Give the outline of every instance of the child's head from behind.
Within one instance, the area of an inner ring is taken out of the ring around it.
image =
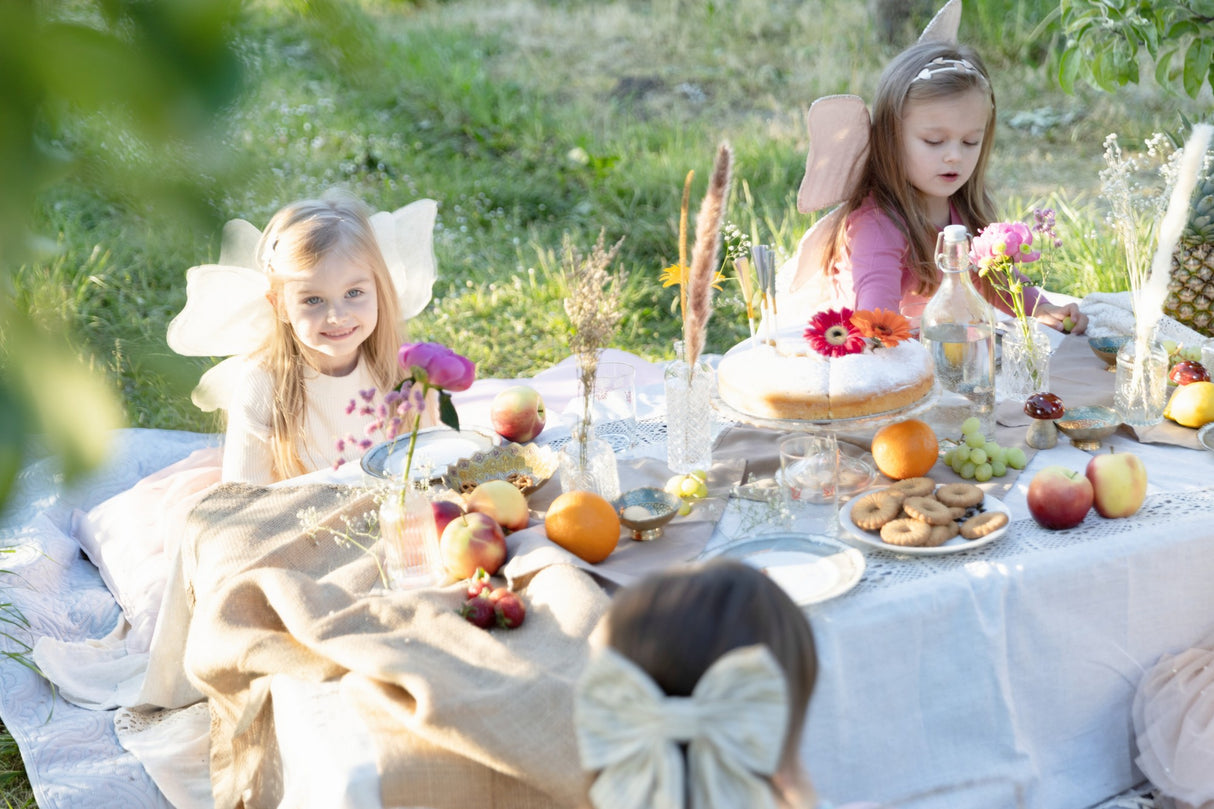
[[[768,648],[785,677],[788,695],[788,723],[776,778],[791,792],[806,787],[799,764],[800,739],[817,668],[812,632],[806,617],[785,592],[761,571],[736,561],[718,560],[699,566],[659,573],[616,593],[604,624],[604,643],[640,667],[668,697],[689,697],[706,671],[725,654],[744,647],[761,646]]]
[[[302,361],[321,373],[339,376],[349,372],[364,353],[372,365],[394,355],[400,343],[397,336],[398,304],[391,277],[375,238],[365,206],[351,197],[333,195],[317,200],[302,200],[283,207],[268,223],[258,248],[258,257],[270,280],[270,299],[277,313],[277,326],[267,350],[287,361]]]
[[[985,210],[985,172],[994,132],[996,106],[989,76],[980,59],[972,50],[949,43],[921,42],[901,52],[883,71],[873,109],[868,181],[880,193],[898,196],[912,193],[911,187],[927,198],[947,199],[955,195],[962,211]],[[909,199],[886,200],[904,209],[911,207]]]

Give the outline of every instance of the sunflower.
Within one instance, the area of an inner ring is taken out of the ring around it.
[[[910,325],[908,319],[899,313],[891,310],[875,309],[858,311],[853,314],[851,322],[864,337],[874,340],[883,347],[892,347],[903,341],[911,338]]]
[[[815,314],[804,334],[805,338],[814,350],[827,357],[838,357],[863,351],[867,344],[866,339],[852,323],[853,311],[847,308],[840,310],[829,310]]]

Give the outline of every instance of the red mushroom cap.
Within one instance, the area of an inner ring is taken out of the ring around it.
[[[1062,417],[1065,412],[1065,407],[1060,397],[1052,393],[1045,392],[1033,394],[1027,398],[1024,407],[1025,414],[1035,419],[1045,419],[1054,420]]]

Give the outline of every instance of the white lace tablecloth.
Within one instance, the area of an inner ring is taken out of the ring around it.
[[[1108,442],[1147,461],[1152,488],[1145,507],[1131,519],[1105,520],[1092,513],[1078,529],[1049,533],[1032,522],[1023,503],[1026,484],[1036,470],[1055,462],[1081,469],[1089,455],[1064,445],[1036,456],[1004,500],[1014,517],[1006,538],[981,549],[944,557],[906,558],[879,551],[866,552],[867,572],[855,590],[809,609],[818,642],[821,667],[802,754],[820,792],[834,801],[888,799],[976,776],[1004,776],[1022,787],[1029,807],[1080,809],[1100,802],[1142,781],[1133,764],[1129,703],[1141,671],[1163,653],[1185,648],[1214,622],[1214,453],[1138,443],[1119,434]],[[16,506],[0,528],[0,571],[0,601],[11,600],[30,625],[0,633],[0,650],[18,652],[40,635],[80,639],[106,635],[119,613],[93,566],[76,551],[66,525],[72,507],[88,508],[216,438],[212,436],[135,429],[121,433],[113,463],[74,491],[65,493],[49,464],[34,465],[22,475]],[[68,808],[169,806],[136,760],[116,743],[112,713],[81,710],[56,698],[42,678],[12,658],[0,659],[0,716],[20,745],[39,806]],[[664,457],[660,368],[638,360],[638,425],[632,455]],[[564,365],[536,378],[554,415],[543,439],[557,445],[563,438],[561,415],[572,396],[572,368]],[[709,546],[718,547],[754,535],[756,503],[732,499]],[[484,424],[489,400],[508,380],[486,380],[456,402],[466,425]],[[300,704],[326,697],[305,689]]]

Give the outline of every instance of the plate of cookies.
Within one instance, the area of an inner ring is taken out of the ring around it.
[[[899,554],[929,556],[964,552],[990,543],[1005,535],[1010,521],[1010,509],[1001,501],[985,494],[981,488],[971,483],[951,483],[939,485],[931,478],[921,477],[899,481],[889,487],[856,497],[847,503],[840,513],[841,524],[856,539],[870,547]]]

